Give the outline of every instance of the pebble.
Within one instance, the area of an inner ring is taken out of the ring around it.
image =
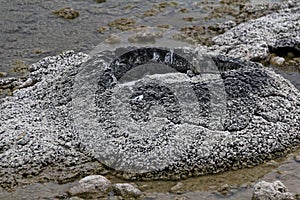
[[[66,8],[62,8],[54,11],[52,13],[62,18],[67,19],[74,19],[78,17],[79,16],[79,12],[73,9],[74,8],[67,7]]]
[[[116,44],[121,42],[121,38],[118,36],[114,34],[111,35],[106,39],[105,40],[106,43],[111,44]]]
[[[282,66],[284,64],[285,60],[283,57],[275,56],[276,57],[272,57],[270,60],[270,64],[277,66]]]
[[[0,70],[0,77],[4,77],[8,75],[7,74],[6,72],[1,72]]]
[[[295,156],[294,155],[294,159],[295,161],[300,163],[300,154],[299,154]]]

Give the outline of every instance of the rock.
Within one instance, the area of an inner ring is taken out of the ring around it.
[[[0,77],[4,77],[8,75],[7,74],[6,72],[1,72],[0,70]]]
[[[118,36],[114,34],[111,35],[106,39],[105,40],[106,43],[111,44],[116,44],[121,42],[121,38]]]
[[[274,160],[272,160],[268,161],[266,164],[265,162],[265,166],[276,167],[280,166],[279,165],[279,163]]]
[[[231,29],[225,33],[221,35],[217,36],[212,39],[215,45],[210,48],[213,49],[220,53],[225,54],[229,56],[241,58],[249,60],[263,60],[267,58],[269,53],[269,48],[275,49],[277,48],[284,47],[297,48],[300,42],[299,34],[299,24],[298,24],[300,13],[300,8],[299,4],[295,8],[287,9],[277,13],[273,13],[257,19],[251,20],[246,23],[241,24]],[[279,63],[282,63],[282,59],[279,59]]]
[[[271,57],[270,62],[270,64],[277,66],[282,66],[284,64],[285,60],[283,57],[275,56],[276,57]]]
[[[293,200],[295,199],[292,194],[288,192],[286,186],[281,182],[277,180],[271,183],[270,182],[262,181],[259,182],[254,185],[254,190],[252,199],[255,200],[268,200],[272,199],[277,200]]]
[[[118,195],[119,195],[125,198],[137,198],[141,196],[142,196],[142,192],[137,188],[131,184],[127,183],[118,183],[113,185],[113,190],[117,196]]]
[[[110,181],[103,176],[99,175],[91,175],[84,178],[79,181],[78,185],[77,185],[73,187],[69,190],[70,195],[75,196],[81,195],[89,193],[97,193],[99,196],[99,192],[101,194],[106,194],[110,191],[111,187],[112,186]]]
[[[299,154],[295,156],[294,155],[294,159],[295,161],[300,163],[300,154]]]
[[[109,23],[108,22],[108,26],[117,28],[118,29],[122,31],[125,31],[130,30],[134,28],[136,23],[136,20],[132,18],[119,18]]]
[[[108,30],[109,29],[105,26],[102,26],[98,28],[97,31],[102,34]]]
[[[229,193],[230,187],[228,184],[225,184],[221,186],[218,188],[218,191],[220,194],[225,196]]]
[[[34,84],[34,80],[33,82],[32,78],[29,78],[25,81],[18,84],[20,85],[18,85],[13,89],[19,89],[31,86]]]
[[[185,192],[183,186],[184,188],[184,184],[180,182],[179,182],[174,186],[170,189],[171,194],[172,193],[181,194]]]
[[[106,0],[96,0],[97,3],[102,3],[106,2]]]
[[[67,19],[74,19],[78,17],[79,16],[79,12],[73,9],[74,8],[67,7],[66,8],[62,8],[54,11],[52,13],[62,18]]]

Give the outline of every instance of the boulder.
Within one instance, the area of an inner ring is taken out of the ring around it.
[[[111,182],[103,176],[99,175],[90,175],[80,180],[77,185],[73,187],[69,190],[69,194],[73,196],[79,196],[89,194],[97,193],[97,195],[103,194],[107,194],[110,191],[111,187]]]

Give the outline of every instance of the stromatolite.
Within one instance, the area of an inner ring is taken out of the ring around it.
[[[106,165],[119,171],[127,178],[156,179],[170,179],[216,172],[257,164],[280,155],[291,148],[299,144],[300,100],[299,91],[282,77],[256,63],[237,60],[222,56],[213,56],[211,60],[217,68],[207,72],[193,73],[193,65],[188,58],[189,53],[177,54],[176,60],[183,61],[172,67],[170,63],[175,57],[176,51],[164,51],[154,63],[176,70],[168,73],[150,75],[134,80],[120,82],[121,77],[114,75],[112,68],[118,71],[118,67],[127,67],[130,58],[116,65],[102,65],[117,59],[112,52],[107,51],[82,64],[86,59],[86,55],[81,53],[77,54],[70,52],[57,56],[46,58],[32,66],[29,77],[36,83],[32,86],[16,90],[13,97],[2,98],[0,122],[1,159],[0,166],[2,181],[8,172],[14,176],[30,169],[43,168],[50,165],[77,165],[86,161],[88,157],[94,157]],[[91,67],[90,76],[82,76],[86,67]],[[150,55],[154,56],[152,47],[142,51],[151,51]],[[108,72],[108,80],[101,77]],[[137,58],[146,59],[148,54],[146,54]],[[139,64],[151,63],[147,60]],[[19,142],[25,137],[27,142]],[[194,50],[186,48],[186,52]],[[104,62],[103,57],[109,59]]]

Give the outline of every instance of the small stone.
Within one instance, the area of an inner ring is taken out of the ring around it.
[[[73,9],[74,8],[67,7],[66,8],[62,8],[54,11],[52,13],[62,18],[67,19],[74,19],[78,17],[79,16],[79,12]]]
[[[281,182],[277,180],[271,183],[270,182],[262,181],[259,182],[254,185],[254,190],[252,200],[266,200],[270,199],[283,200],[294,200],[294,198],[292,194],[288,192],[286,186]]]
[[[114,34],[110,35],[105,41],[106,43],[111,44],[116,44],[121,42],[121,41],[120,37]]]
[[[102,26],[98,28],[97,31],[102,34],[108,30],[108,28],[104,26]]]
[[[297,62],[293,60],[290,60],[286,63],[290,66],[294,66],[298,63]]]
[[[176,196],[172,199],[177,200],[187,200],[189,199],[185,196]]]
[[[296,57],[292,59],[298,63],[300,63],[300,57]]]
[[[223,196],[227,195],[227,193],[228,193],[230,188],[228,184],[226,184],[222,185],[222,186],[218,188],[218,192],[223,195],[225,195]]]
[[[280,164],[279,163],[273,160],[268,161],[266,164],[265,162],[265,166],[270,167],[276,167]]]
[[[19,89],[31,86],[35,83],[34,82],[31,78],[28,78],[27,80],[23,82],[19,85],[14,88],[15,89]]]
[[[295,156],[294,155],[294,159],[296,162],[300,162],[300,154]]]
[[[131,184],[127,183],[118,183],[113,185],[113,189],[116,195],[120,195],[125,198],[129,198],[133,197],[136,198],[142,196],[142,192],[137,188]]]
[[[276,57],[272,57],[270,60],[270,64],[277,66],[282,66],[284,64],[285,60],[283,57],[275,56]]]
[[[99,175],[92,175],[84,178],[79,181],[78,185],[75,186],[70,189],[69,192],[72,196],[74,196],[82,194],[91,193],[106,194],[111,188],[111,182],[103,176]]]
[[[185,192],[183,186],[184,188],[184,184],[180,182],[179,182],[174,186],[170,189],[171,194],[172,193],[181,194]]]
[[[25,132],[23,132],[17,136],[17,144],[20,145],[26,145],[30,140],[29,134]]]

